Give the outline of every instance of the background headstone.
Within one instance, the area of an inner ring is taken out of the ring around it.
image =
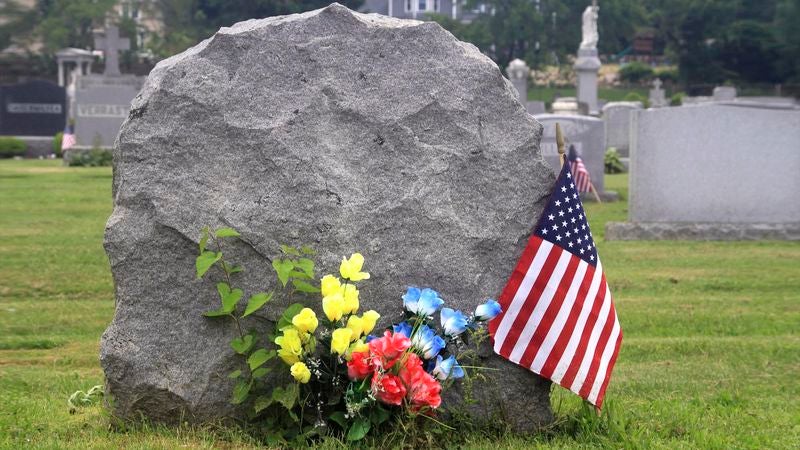
[[[222,30],[197,46],[159,63],[148,78],[120,132],[114,156],[114,211],[107,224],[105,243],[115,283],[116,316],[101,340],[101,361],[117,415],[167,421],[205,421],[242,413],[229,402],[233,382],[225,377],[238,361],[228,345],[236,330],[229,321],[205,319],[201,314],[219,303],[213,279],[194,280],[194,263],[201,226],[231,226],[242,232],[242,239],[227,246],[229,257],[245,267],[236,284],[249,293],[275,286],[268,259],[277,254],[279,244],[311,244],[319,250],[319,267],[335,273],[343,255],[362,250],[372,277],[362,288],[361,306],[381,311],[383,326],[401,318],[402,295],[408,285],[435,287],[450,306],[470,310],[483,299],[499,295],[525,245],[555,177],[539,156],[538,143],[543,128],[519,104],[515,90],[496,65],[471,44],[460,42],[437,24],[355,13],[337,3],[323,9],[302,14],[247,21]],[[548,382],[494,354],[486,341],[481,365],[499,370],[485,372],[493,380],[476,386],[472,411],[486,418],[504,417],[515,430],[529,431],[551,420]],[[290,300],[281,293],[266,309],[245,320],[244,326],[265,329],[266,321],[274,321]],[[320,311],[320,298],[314,295],[304,302]]]
[[[657,77],[653,82],[653,88],[649,92],[649,103],[650,108],[659,108],[664,107],[669,105],[666,99],[664,90],[662,88],[662,81]]]
[[[517,92],[519,101],[524,104],[527,100],[527,86],[530,69],[524,61],[520,59],[513,59],[507,68],[507,73],[509,78]]]
[[[603,121],[605,126],[606,148],[613,147],[617,149],[621,156],[625,157],[629,156],[630,136],[630,117],[631,111],[644,108],[641,102],[610,102],[603,107]]]
[[[555,137],[555,124],[560,123],[565,137],[568,141],[567,149],[571,143],[580,154],[589,173],[593,184],[599,193],[604,194],[604,159],[605,147],[604,124],[602,120],[593,117],[570,115],[543,114],[534,117],[544,126],[543,137],[540,146],[542,155],[555,174],[560,171],[560,165]]]
[[[800,182],[800,111],[711,104],[656,110],[642,110],[633,112],[630,182],[630,224],[609,224],[606,239],[666,238],[713,239],[788,238],[794,233],[794,239],[800,239],[800,204],[797,200]]]
[[[729,101],[737,99],[737,89],[732,86],[718,86],[713,89],[712,97],[714,101]]]
[[[0,86],[0,135],[23,136],[53,136],[64,129],[66,117],[66,96],[64,88],[48,81],[37,80],[15,85]]]
[[[111,148],[123,122],[128,115],[130,104],[142,86],[144,79],[140,77],[126,75],[113,77],[108,77],[101,75],[89,75],[77,77],[75,117],[75,128],[77,144],[81,146],[92,146],[97,145],[104,148]]]
[[[77,74],[75,94],[75,130],[77,145],[81,147],[90,147],[97,146],[108,149],[113,145],[122,123],[128,114],[131,100],[137,95],[144,81],[143,77],[120,74],[118,52],[129,47],[128,39],[119,37],[118,28],[111,26],[96,37],[95,45],[104,50],[105,72],[101,75],[83,75]]]

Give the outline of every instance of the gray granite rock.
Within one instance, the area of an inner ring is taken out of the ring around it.
[[[200,316],[218,303],[212,279],[195,280],[193,264],[201,226],[233,226],[243,235],[225,251],[246,268],[235,283],[249,293],[273,286],[269,265],[280,244],[311,244],[320,250],[319,266],[334,273],[342,256],[361,250],[373,279],[363,283],[362,305],[381,311],[384,325],[401,317],[401,296],[409,284],[435,287],[450,305],[469,310],[486,298],[499,295],[547,198],[554,175],[538,152],[543,127],[528,115],[498,67],[471,45],[459,41],[436,24],[359,14],[335,4],[305,14],[246,21],[224,29],[195,47],[159,63],[148,78],[120,132],[114,152],[114,211],[108,222],[105,241],[116,288],[116,316],[101,340],[101,361],[117,415],[168,421],[206,421],[242,413],[228,403],[232,386],[225,376],[236,361],[227,345],[234,332],[231,323]],[[500,396],[488,396],[474,410],[489,416],[511,417],[517,430],[526,431],[551,421],[548,382],[498,357],[487,355],[486,365],[502,369],[493,383]],[[268,308],[244,324],[265,330],[290,300],[281,296]],[[320,311],[320,300],[311,297],[306,303]]]

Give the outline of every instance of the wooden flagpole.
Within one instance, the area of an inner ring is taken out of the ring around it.
[[[559,123],[556,123],[555,128],[556,126],[556,138],[557,148],[559,156],[560,166],[562,169],[565,162],[565,150],[564,148],[565,144],[564,139],[561,128]]]

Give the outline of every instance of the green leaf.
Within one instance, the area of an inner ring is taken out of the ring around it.
[[[229,269],[228,272],[230,274],[238,273],[243,271],[244,270],[242,266],[238,266],[238,265]]]
[[[314,270],[315,264],[313,260],[306,258],[301,258],[295,261],[295,266],[299,268],[309,276],[313,278],[314,276]]]
[[[247,397],[252,386],[252,380],[240,379],[234,388],[233,393],[232,404],[240,404],[245,401]]]
[[[221,228],[216,230],[215,233],[216,237],[220,238],[229,237],[238,237],[241,235],[237,231],[232,228],[228,227],[224,227],[226,228]]]
[[[303,254],[308,255],[316,255],[316,251],[312,248],[310,246],[304,245],[303,245],[300,250]]]
[[[252,348],[256,341],[255,337],[251,333],[240,338],[235,338],[230,342],[230,346],[239,354],[245,354]]]
[[[265,367],[262,367],[257,369],[251,373],[252,378],[257,378],[255,379],[261,378],[265,376],[271,371],[270,369]]]
[[[248,357],[247,361],[251,371],[254,370],[262,365],[270,359],[268,350],[262,348],[256,351]]]
[[[296,383],[288,384],[285,388],[278,387],[274,388],[272,394],[272,399],[277,402],[284,406],[287,410],[291,410],[291,409],[296,403],[298,395],[298,386]]]
[[[258,293],[250,297],[246,308],[244,313],[241,317],[246,317],[259,309],[272,299],[273,295],[273,291],[269,293]]]
[[[288,326],[292,326],[292,318],[300,312],[304,307],[304,305],[299,303],[294,303],[286,308],[283,313],[276,326],[276,330],[281,330]]]
[[[377,426],[388,420],[390,417],[390,412],[386,410],[378,405],[377,405],[371,409],[369,413],[369,418],[373,425]]]
[[[228,377],[228,378],[235,379],[240,377],[242,373],[242,371],[237,369],[229,374]]]
[[[294,279],[293,278],[292,282],[295,289],[300,292],[309,293],[319,293],[321,288],[318,288],[305,281]]]
[[[206,226],[201,230],[201,238],[199,244],[199,251],[201,255],[205,250],[209,237],[209,228],[210,227]]]
[[[368,419],[361,417],[357,417],[353,422],[346,436],[347,440],[353,441],[357,441],[364,438],[369,431],[371,427],[371,423]]]
[[[231,291],[230,287],[227,283],[221,282],[217,284],[217,289],[221,299],[222,305],[221,310],[226,311],[230,313],[235,309],[236,305],[243,295],[243,291],[240,289],[234,289]]]
[[[341,411],[336,411],[329,416],[329,419],[334,422],[340,426],[344,429],[347,429],[348,421],[346,417],[345,418],[345,413]]]
[[[290,278],[309,279],[314,279],[308,275],[304,272],[293,270],[293,271],[289,273]]]
[[[231,315],[230,312],[223,309],[219,309],[215,310],[209,311],[203,313],[203,316],[211,318],[216,317],[228,316]]]
[[[272,265],[283,287],[286,287],[290,274],[294,267],[294,263],[290,260],[286,259],[273,259]]]
[[[296,248],[292,247],[282,244],[281,246],[280,244],[281,251],[285,254],[289,255],[298,256],[300,255],[300,253]]]
[[[275,401],[269,396],[264,395],[257,397],[254,403],[254,409],[257,414],[272,405]]]
[[[222,258],[222,253],[218,252],[204,251],[196,258],[196,268],[197,278],[201,278],[212,266]]]

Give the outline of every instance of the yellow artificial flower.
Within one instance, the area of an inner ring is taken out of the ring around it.
[[[291,328],[283,330],[283,335],[276,338],[275,342],[280,348],[278,351],[278,356],[280,356],[286,364],[291,365],[299,361],[303,350],[301,340],[297,329]]]
[[[338,321],[344,313],[345,307],[345,301],[341,291],[323,298],[322,304],[324,312],[330,321]]]
[[[362,318],[362,332],[365,334],[369,334],[375,327],[377,322],[380,318],[380,314],[373,310],[370,310],[363,313]]]
[[[369,348],[368,344],[365,343],[363,339],[360,339],[351,345],[351,353],[362,352],[368,352]]]
[[[365,258],[359,253],[353,253],[349,259],[343,257],[340,267],[340,273],[343,278],[348,279],[354,282],[370,278],[370,274],[366,272],[361,272]]]
[[[296,362],[291,366],[290,371],[292,376],[300,383],[305,384],[309,382],[311,374],[307,366],[302,362]]]
[[[288,350],[283,349],[279,349],[277,353],[280,358],[288,365],[292,365],[300,361],[299,356],[295,354]]]
[[[351,341],[355,341],[361,337],[363,330],[363,319],[358,317],[352,314],[348,319],[347,324],[347,328],[352,331],[352,335],[350,339]]]
[[[348,314],[352,314],[358,311],[359,305],[359,292],[355,285],[349,284],[343,287],[344,308],[344,312]]]
[[[324,276],[321,280],[321,293],[323,297],[327,297],[341,291],[341,283],[339,279],[330,274]]]
[[[316,329],[318,325],[318,320],[314,311],[309,308],[303,308],[299,313],[292,318],[292,323],[300,332],[307,333],[313,333]]]
[[[340,355],[344,354],[348,349],[352,334],[352,330],[345,328],[341,328],[336,330],[332,333],[331,342],[331,353],[336,353]]]

